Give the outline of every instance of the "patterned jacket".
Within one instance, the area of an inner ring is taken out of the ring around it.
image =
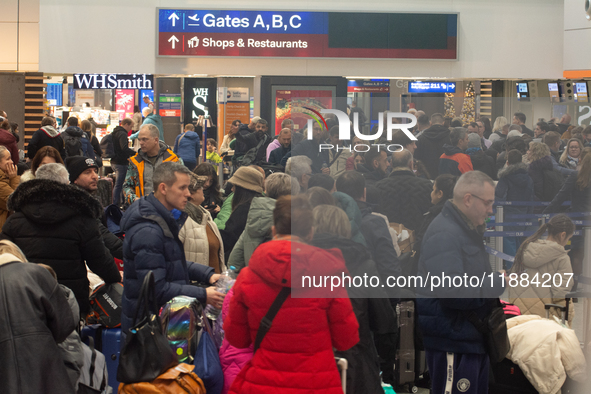
[[[123,186],[123,191],[126,203],[131,204],[137,199],[149,194],[153,191],[153,182],[152,178],[155,167],[164,162],[183,162],[165,143],[160,142],[160,148],[155,165],[153,165],[144,152],[140,149],[136,155],[130,158],[128,168]]]

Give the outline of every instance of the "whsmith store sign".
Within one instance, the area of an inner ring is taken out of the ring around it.
[[[457,59],[457,40],[458,14],[369,13],[312,12],[236,11],[172,9],[158,9],[158,38],[157,55],[185,57],[202,56],[292,57],[371,58]]]
[[[144,89],[153,90],[153,75],[149,74],[74,74],[74,89]]]

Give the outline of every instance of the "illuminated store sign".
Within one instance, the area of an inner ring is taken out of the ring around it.
[[[74,89],[153,89],[153,75],[149,74],[74,74]]]

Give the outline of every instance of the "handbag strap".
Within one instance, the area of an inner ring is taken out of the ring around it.
[[[135,326],[138,320],[138,316],[143,305],[143,317],[150,317],[150,298],[152,298],[152,310],[158,317],[156,302],[154,294],[154,277],[152,271],[148,271],[145,277],[141,287],[138,299],[132,326]]]
[[[97,355],[96,352],[94,345],[94,340],[90,335],[88,338],[89,343],[89,347],[91,350],[92,354],[91,358],[91,362],[89,370],[89,383],[90,387],[94,388],[94,374]]]
[[[256,335],[254,347],[255,354],[265,336],[270,329],[272,324],[272,322],[284,302],[287,298],[291,291],[291,288],[287,287],[283,287],[273,302],[266,315],[262,319],[258,330]]]
[[[485,334],[489,332],[488,326],[486,322],[479,318],[475,312],[473,311],[468,312],[464,311],[464,315],[469,322],[473,324],[480,333]],[[495,309],[503,307],[499,299],[496,300],[489,313],[489,317]]]

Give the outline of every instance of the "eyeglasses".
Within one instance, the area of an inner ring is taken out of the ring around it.
[[[475,197],[483,202],[487,206],[492,206],[494,203],[494,199],[492,200],[487,200],[480,197],[474,194],[470,193],[473,197]]]

